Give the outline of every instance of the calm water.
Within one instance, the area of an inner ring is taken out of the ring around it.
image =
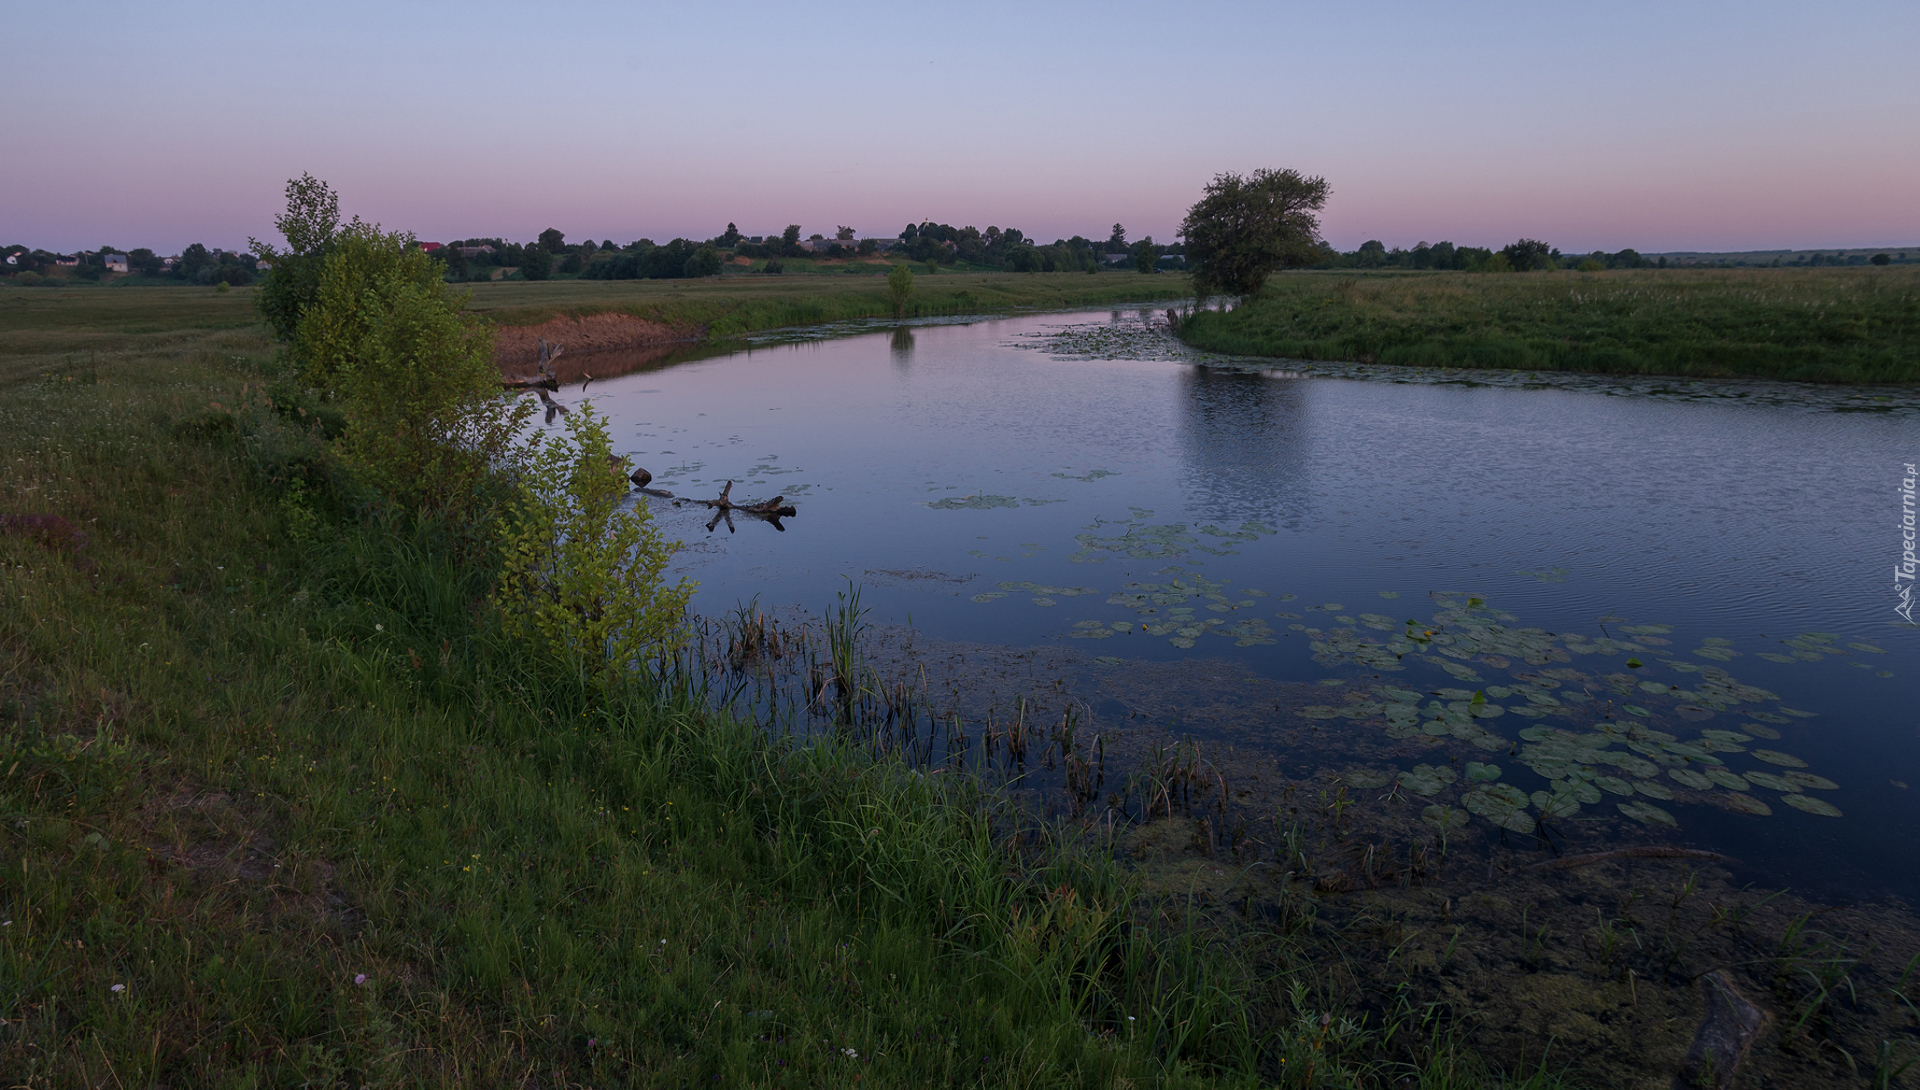
[[[692,511],[648,500],[689,547],[680,566],[701,584],[695,606],[714,616],[745,599],[818,611],[854,579],[879,622],[908,623],[929,637],[1019,647],[1059,644],[1103,664],[1195,658],[1232,661],[1244,678],[1350,682],[1325,689],[1328,710],[1358,700],[1375,715],[1331,721],[1371,736],[1401,721],[1385,771],[1451,756],[1502,765],[1501,785],[1551,793],[1562,763],[1586,767],[1574,840],[1604,841],[1609,824],[1737,854],[1782,883],[1868,895],[1920,893],[1920,632],[1893,614],[1901,467],[1920,455],[1914,414],[1833,412],[1776,395],[1771,402],[1609,394],[1605,388],[1512,388],[1313,377],[1186,354],[1143,326],[1139,312],[1105,312],[940,325],[761,347],[594,381],[589,396],[614,422],[615,444],[678,496],[709,497],[731,478],[736,501],[784,494],[800,508],[783,533],[749,520],[709,535]],[[1395,661],[1380,648],[1452,606],[1442,634],[1481,634],[1444,658],[1429,644]],[[1589,735],[1601,720],[1662,733],[1616,739],[1606,750],[1658,759],[1588,760],[1556,727]],[[1465,777],[1430,793],[1433,805],[1501,817],[1498,797],[1471,799]],[[1476,690],[1507,713],[1456,704]]]

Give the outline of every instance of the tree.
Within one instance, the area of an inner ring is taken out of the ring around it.
[[[887,275],[887,295],[896,319],[903,318],[906,305],[913,291],[913,274],[906,265],[895,265]]]
[[[525,246],[520,272],[524,279],[534,281],[542,281],[548,279],[552,271],[553,253],[543,244]]]
[[[1130,251],[1136,270],[1142,273],[1150,273],[1155,271],[1158,259],[1163,249],[1154,243],[1149,234],[1133,245]]]
[[[729,222],[726,230],[717,241],[722,248],[730,249],[738,245],[742,237],[734,222]]]
[[[316,298],[323,264],[341,230],[338,197],[326,183],[305,172],[300,178],[288,180],[285,188],[286,210],[275,218],[275,226],[287,244],[284,251],[250,236],[249,248],[272,266],[256,299],[256,308],[277,340],[292,346],[301,318]],[[212,261],[205,248],[196,243],[184,253],[177,271],[188,280],[197,282],[202,267]]]
[[[1877,253],[1871,257],[1871,263],[1876,266],[1885,266],[1891,264],[1891,258],[1889,254],[1885,253]]]
[[[556,254],[564,250],[564,234],[556,228],[548,228],[540,233],[538,237],[539,246],[551,254]]]
[[[721,271],[722,261],[716,248],[710,245],[704,245],[699,247],[688,257],[683,266],[683,275],[689,278],[694,278],[717,275]]]
[[[1318,214],[1331,193],[1325,178],[1303,176],[1298,171],[1259,169],[1244,177],[1234,173],[1218,174],[1206,188],[1202,199],[1190,208],[1179,232],[1186,242],[1186,260],[1195,268],[1194,287],[1202,295],[1218,293],[1246,295],[1258,292],[1273,269],[1307,265],[1319,257]]]
[[[1107,253],[1122,253],[1127,252],[1126,231],[1121,223],[1116,222],[1112,226],[1111,234],[1107,244]]]
[[[841,225],[836,228],[835,239],[839,241],[850,241],[854,239],[855,235],[855,229],[849,226]]]
[[[1551,257],[1554,251],[1547,243],[1535,239],[1522,238],[1500,250],[1513,271],[1521,272],[1552,268]]]

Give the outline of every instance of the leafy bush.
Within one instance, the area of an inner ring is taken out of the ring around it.
[[[297,326],[297,355],[305,382],[339,393],[348,420],[343,451],[363,481],[389,501],[413,510],[450,515],[456,525],[484,523],[494,475],[515,461],[514,440],[531,407],[503,400],[490,332],[463,314],[465,299],[442,282],[439,263],[411,245],[411,237],[355,222],[336,236],[321,271],[315,297]]]
[[[669,588],[661,577],[677,543],[664,542],[645,505],[624,506],[627,485],[611,449],[606,419],[585,405],[567,419],[567,436],[536,435],[524,469],[517,511],[499,526],[505,557],[502,576],[494,596],[508,634],[608,678],[683,635],[685,609],[695,584],[684,579]]]

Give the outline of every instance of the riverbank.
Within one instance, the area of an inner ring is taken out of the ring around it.
[[[454,561],[431,532],[359,518],[331,451],[290,406],[268,402],[269,346],[255,328],[217,328],[193,319],[104,342],[89,328],[70,331],[85,350],[4,353],[0,377],[24,422],[0,440],[12,471],[0,486],[0,655],[0,919],[0,1068],[52,1085],[336,1081],[745,1085],[1109,1084],[1125,1079],[1198,1086],[1248,1056],[1231,962],[1139,913],[1112,859],[1049,837],[996,835],[994,806],[960,776],[931,780],[835,743],[787,745],[658,690],[607,697],[493,637],[483,608],[490,572]],[[55,331],[29,320],[43,349]]]
[[[1847,384],[1920,382],[1920,269],[1892,269],[1636,270],[1518,274],[1305,272],[1276,275],[1260,295],[1227,312],[1201,311],[1184,323],[1180,339],[1197,348],[1238,355],[1415,366],[1704,377],[1746,377]]]
[[[833,741],[794,745],[709,713],[669,688],[606,695],[494,636],[483,605],[491,566],[456,559],[429,528],[382,523],[357,511],[350,480],[287,388],[255,323],[235,321],[228,293],[186,296],[178,313],[115,292],[116,312],[91,294],[0,312],[0,377],[21,422],[1,435],[0,527],[0,811],[0,1067],[47,1085],[396,1082],[798,1086],[1061,1085],[1354,1084],[1398,1072],[1479,1070],[1448,1044],[1347,1021],[1314,990],[1290,991],[1295,963],[1247,945],[1219,920],[1194,930],[1181,897],[1144,898],[1101,840],[1081,843],[1010,814],[963,775],[928,776]]]

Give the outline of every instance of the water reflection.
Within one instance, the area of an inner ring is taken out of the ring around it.
[[[1197,366],[1185,369],[1178,375],[1181,444],[1185,453],[1184,490],[1196,510],[1235,520],[1258,520],[1290,529],[1299,527],[1311,512],[1310,447],[1306,418],[1304,385],[1266,373]]]
[[[911,329],[903,326],[893,330],[890,339],[890,350],[895,367],[905,370],[911,363],[915,345],[915,338]]]

